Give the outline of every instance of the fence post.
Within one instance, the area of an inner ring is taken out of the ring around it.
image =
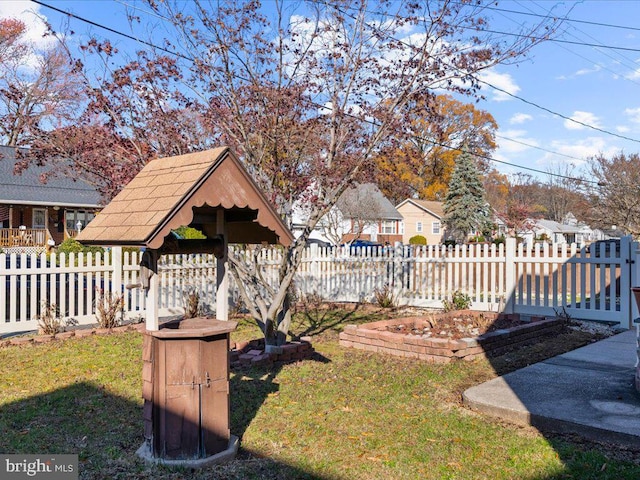
[[[123,275],[123,255],[121,246],[113,246],[110,251],[111,255],[111,295],[123,296],[124,293],[122,281]]]
[[[505,247],[505,308],[504,313],[511,314],[515,313],[515,302],[516,280],[516,265],[515,261],[516,255],[516,238],[510,238],[506,238]]]
[[[403,246],[397,246],[395,247],[389,247],[390,251],[392,252],[392,256],[391,260],[393,265],[393,278],[392,282],[393,286],[393,296],[395,299],[399,299],[402,291],[403,285]],[[385,255],[384,249],[382,253],[388,262],[389,257]]]
[[[637,242],[630,242],[630,251],[629,258],[631,275],[629,289],[629,295],[630,293],[630,287],[636,287],[640,286],[640,244]],[[629,301],[630,305],[629,312],[629,328],[633,327],[633,320],[639,317],[640,315],[637,304],[635,300],[635,295],[630,295]],[[621,285],[621,295],[623,286]]]

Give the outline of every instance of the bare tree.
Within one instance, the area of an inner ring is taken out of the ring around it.
[[[590,196],[592,206],[590,224],[604,229],[610,229],[613,225],[624,232],[635,236],[640,235],[640,156],[636,154],[625,155],[623,152],[608,158],[600,155],[590,159],[590,171],[592,179],[597,183],[594,187]]]
[[[562,222],[570,212],[583,221],[587,210],[587,200],[584,194],[584,182],[578,176],[574,165],[568,164],[552,167],[548,170],[549,174],[547,180],[544,184],[544,194],[542,197],[542,201],[546,209],[547,218],[558,222]]]

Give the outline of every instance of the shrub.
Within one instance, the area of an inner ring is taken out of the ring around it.
[[[96,297],[95,301],[96,313],[96,318],[100,328],[112,328],[116,327],[120,324],[122,316],[122,311],[124,307],[124,301],[123,296],[112,292],[107,294],[102,289],[96,289]]]
[[[42,301],[41,304],[40,314],[36,317],[38,321],[39,329],[39,333],[46,335],[54,335],[63,331],[62,321],[59,317],[59,313],[57,305]]]
[[[194,228],[185,226],[182,226],[176,229],[175,228],[175,233],[179,235],[182,239],[205,239],[206,237],[201,231]]]
[[[505,239],[504,235],[497,237],[494,239],[493,239],[492,243],[498,246],[501,244],[504,244],[506,240]]]
[[[200,299],[200,295],[198,291],[194,288],[189,288],[184,294],[184,319],[194,318],[199,316],[202,310]]]
[[[382,288],[374,290],[374,298],[375,302],[379,307],[384,308],[395,308],[397,305],[397,300],[394,295],[391,287],[386,283]]]
[[[455,310],[464,310],[470,308],[471,304],[471,300],[469,296],[459,291],[455,291],[452,295],[451,300],[447,299],[443,300],[443,307],[446,313],[447,312]]]
[[[94,246],[90,246],[84,245],[79,242],[73,238],[66,238],[57,248],[58,253],[63,253],[67,254],[72,253],[78,253],[83,252],[92,253],[97,252],[104,253],[104,249],[100,247]]]
[[[427,245],[427,241],[425,237],[421,235],[415,235],[409,239],[409,244],[412,245]]]

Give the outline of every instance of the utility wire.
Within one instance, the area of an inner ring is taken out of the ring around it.
[[[565,22],[585,24],[597,26],[635,31],[640,31],[640,27],[625,26],[621,25],[610,24],[599,22],[589,21],[566,17],[561,17],[550,15],[543,15],[530,12],[525,12],[502,8],[489,6],[483,6],[484,9],[503,12],[536,17],[550,20],[559,19]]]
[[[636,62],[632,59],[620,52],[615,52],[611,53],[600,49],[600,47],[594,47],[594,50],[633,72],[636,72],[637,68]],[[567,22],[567,26],[562,33],[580,41],[580,37],[570,31],[570,29],[591,39],[594,41],[599,42],[599,40],[588,33]],[[589,59],[582,55],[567,47],[562,45],[557,45],[561,48],[571,53],[572,54],[599,66],[599,67],[612,73],[615,75],[620,75],[619,73],[612,70],[596,61]],[[521,6],[531,12],[533,12],[529,5],[532,4],[541,8],[546,8],[533,1]],[[625,75],[622,76],[627,80],[640,86],[640,83]],[[516,1],[519,6],[521,4]]]
[[[525,146],[529,148],[535,149],[563,157],[581,162],[585,161],[584,159],[565,154],[534,145],[515,139],[496,134],[496,137],[505,140],[509,141]]]
[[[33,2],[62,14],[115,34],[146,45],[150,47],[178,57],[193,63],[195,59],[171,50],[156,45],[112,28],[90,20],[69,12],[59,9],[39,0],[32,0]],[[496,159],[487,155],[479,154],[446,144],[422,137],[414,135],[414,138],[422,140],[433,145],[470,154],[482,159],[498,163],[520,169],[580,182],[584,182],[597,184],[597,182],[545,171],[531,167],[527,167]],[[360,120],[373,126],[381,126],[373,120],[362,119],[353,115],[345,114],[351,116],[355,119]],[[487,82],[482,82],[495,89],[513,96],[513,95],[492,85]],[[311,102],[315,107],[326,109],[331,107],[329,107]],[[337,7],[333,6],[340,12],[353,18],[354,17]],[[406,43],[391,37],[392,39],[407,45]],[[463,73],[465,73],[455,67],[451,67]],[[560,115],[548,110],[546,110],[553,114]],[[585,124],[581,124],[588,127],[595,128]],[[236,78],[247,81],[246,80],[236,76]],[[605,133],[615,134],[601,130]],[[375,30],[375,27],[367,26]],[[573,120],[567,117],[562,117],[571,120]],[[559,153],[551,152],[560,155]]]
[[[530,101],[481,79],[475,75],[471,75],[464,71],[453,65],[447,64],[447,66],[455,70],[463,75],[470,75],[478,82],[486,85],[495,90],[519,100],[527,104],[551,114],[585,127],[613,136],[640,144],[640,140],[625,136],[585,123],[542,106],[534,102]],[[371,24],[366,23],[368,27],[379,34],[384,35],[391,40],[398,42],[410,47],[411,45],[399,39],[392,37]],[[325,3],[327,5],[331,6],[341,13],[355,19],[352,15],[338,6]]]
[[[45,3],[39,0],[31,0],[32,2],[57,12],[67,16],[81,21],[96,27],[145,45],[150,47],[178,57],[192,62],[195,60],[191,58],[179,53],[154,44],[104,25],[90,20],[67,11],[66,11]]]

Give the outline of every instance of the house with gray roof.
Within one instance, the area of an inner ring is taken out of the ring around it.
[[[602,233],[592,229],[587,225],[578,222],[572,214],[569,214],[560,222],[544,219],[533,219],[528,222],[523,230],[517,233],[523,239],[525,243],[534,243],[537,241],[545,241],[553,244],[576,243],[580,245],[603,239]]]
[[[402,216],[388,199],[382,193],[375,184],[367,183],[353,185],[345,191],[331,209],[318,223],[310,236],[310,241],[314,243],[335,245],[343,243],[349,243],[355,240],[363,240],[383,244],[387,243],[394,244],[402,241]],[[300,201],[294,205],[292,213],[292,232],[298,237],[305,228],[308,211],[306,202]]]
[[[401,229],[403,217],[390,201],[386,198],[375,184],[368,183],[354,185],[346,190],[337,201],[336,206],[342,217],[344,226],[342,242],[350,242],[357,239],[371,241],[383,244],[387,243],[392,244],[402,241]]]
[[[94,187],[80,180],[57,176],[49,176],[45,182],[42,181],[49,168],[45,166],[31,166],[19,174],[15,174],[15,167],[18,160],[16,147],[0,146],[0,247],[5,251],[40,251],[48,246],[57,245],[67,238],[75,236],[95,215],[100,208],[100,195]]]

